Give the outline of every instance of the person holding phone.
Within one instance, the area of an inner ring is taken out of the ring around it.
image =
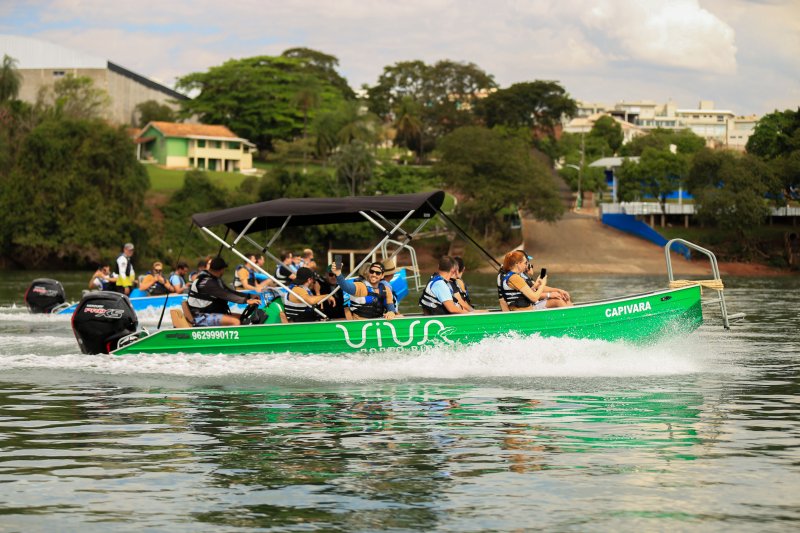
[[[330,266],[330,270],[336,277],[336,282],[342,290],[350,296],[348,305],[353,319],[367,319],[384,318],[390,320],[396,316],[396,307],[390,283],[383,280],[384,274],[384,268],[381,262],[374,262],[370,264],[364,277],[353,280],[345,279],[341,271],[341,256],[336,256],[334,263]]]
[[[529,269],[528,257],[523,251],[515,250],[505,255],[502,270],[498,278],[498,291],[501,302],[505,302],[509,311],[528,311],[536,309],[543,309],[547,307],[547,300],[542,298],[547,279],[546,272],[544,278],[539,277],[534,281],[526,274]]]
[[[540,302],[544,301],[543,307],[547,308],[564,307],[573,305],[569,293],[561,289],[544,285],[539,302],[540,309],[542,305]],[[528,269],[526,275],[530,280],[536,275],[533,265],[531,256],[527,256],[528,260]],[[536,281],[546,279],[546,268],[542,268]],[[537,282],[534,282],[533,288],[538,289]]]

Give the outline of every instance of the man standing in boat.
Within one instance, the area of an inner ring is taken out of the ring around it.
[[[419,304],[424,314],[429,315],[464,314],[469,312],[461,307],[454,299],[453,291],[450,282],[456,263],[450,256],[442,256],[439,261],[437,273],[433,275],[431,279],[426,286],[419,300]]]
[[[127,295],[129,295],[136,279],[131,259],[134,253],[134,245],[131,243],[126,243],[123,247],[122,252],[117,259],[117,272],[116,276],[117,280],[116,285],[119,291]]]
[[[208,271],[202,271],[192,283],[188,295],[187,303],[194,318],[194,326],[221,326],[240,325],[240,314],[230,314],[228,302],[240,304],[260,304],[260,298],[251,298],[247,295],[233,290],[226,286],[222,278],[227,264],[222,257],[215,257],[210,261]]]
[[[371,263],[364,277],[354,280],[345,279],[338,265],[334,261],[329,268],[336,277],[336,282],[341,289],[350,296],[349,301],[349,308],[353,319],[366,319],[385,318],[391,320],[396,316],[396,307],[390,283],[383,280],[384,274],[384,266],[379,262]]]

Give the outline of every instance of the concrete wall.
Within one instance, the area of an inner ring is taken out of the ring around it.
[[[96,88],[103,90],[110,96],[111,103],[104,117],[117,124],[135,125],[137,117],[134,110],[137,105],[148,100],[154,100],[162,104],[167,104],[177,111],[178,107],[173,97],[164,92],[139,82],[131,77],[107,68],[103,69],[47,68],[49,69],[18,69],[23,78],[18,98],[31,103],[36,102],[38,94],[42,87],[51,86],[57,81],[67,75],[91,78]]]

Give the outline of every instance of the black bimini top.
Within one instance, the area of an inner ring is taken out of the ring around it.
[[[286,227],[363,222],[365,218],[359,213],[363,211],[372,216],[371,212],[377,212],[389,220],[400,220],[413,210],[412,218],[432,218],[440,208],[445,198],[445,193],[441,190],[420,193],[392,195],[330,198],[284,198],[221,210],[193,215],[192,220],[198,227],[208,227],[223,224],[236,233],[241,233],[254,217],[256,221],[248,228],[248,233],[283,227],[287,217],[292,216]]]

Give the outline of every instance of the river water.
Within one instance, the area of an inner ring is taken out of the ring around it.
[[[747,312],[747,321],[726,332],[713,320],[692,335],[646,346],[578,340],[504,337],[465,348],[364,356],[89,356],[80,354],[66,318],[27,315],[21,300],[26,284],[40,273],[4,273],[0,291],[0,531],[324,531],[669,530],[791,530],[800,526],[800,277],[724,280],[731,310]],[[570,290],[577,302],[664,287],[664,277],[553,276],[550,283]],[[72,298],[79,296],[86,274],[58,273]],[[488,303],[493,297],[489,277],[471,278],[477,298]],[[157,317],[144,316],[143,325],[154,329]]]

